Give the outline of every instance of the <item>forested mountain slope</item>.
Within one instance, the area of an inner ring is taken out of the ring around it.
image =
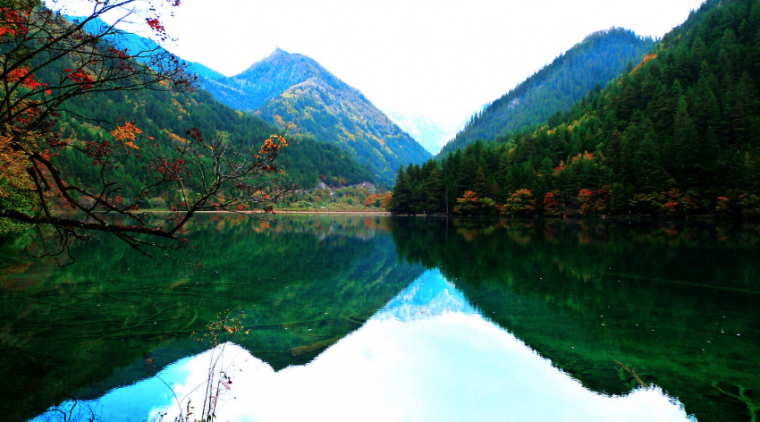
[[[617,28],[592,34],[490,105],[481,112],[475,115],[462,131],[440,151],[439,156],[443,156],[478,140],[492,140],[499,135],[520,130],[545,122],[558,112],[565,111],[597,85],[603,86],[624,72],[628,64],[641,62],[645,53],[653,47],[654,41],[650,38],[639,37],[631,31]]]
[[[203,81],[205,88],[218,100],[238,110],[246,112],[254,112],[268,100],[282,94],[291,87],[314,77],[332,79],[335,85],[341,82],[308,57],[296,54],[290,54],[278,48],[270,56],[255,63],[248,69],[235,76],[218,78]]]
[[[256,113],[268,121],[284,127],[289,126],[288,133],[310,136],[322,141],[337,145],[351,153],[360,163],[369,165],[379,180],[390,183],[399,165],[420,164],[431,156],[427,151],[372,104],[362,93],[343,82],[312,59],[299,54],[291,54],[278,49],[271,55],[240,74],[229,78],[203,79],[204,87],[222,102],[242,111]]]
[[[211,137],[216,132],[225,134],[231,142],[237,142],[252,146],[259,144],[270,135],[281,131],[258,118],[238,112],[214,100],[208,92],[201,90],[194,93],[176,93],[149,91],[134,93],[112,92],[95,95],[86,101],[71,103],[68,108],[70,112],[61,117],[59,126],[64,138],[73,140],[108,141],[111,135],[107,129],[92,124],[77,116],[86,116],[97,121],[116,122],[126,119],[132,122],[148,136],[154,137],[157,142],[169,145],[185,138],[188,128],[196,127]],[[361,182],[371,177],[365,168],[359,164],[344,151],[334,146],[303,137],[295,137],[285,149],[280,160],[283,169],[282,184],[294,184],[302,188],[312,188],[318,181],[325,180],[329,183],[344,178],[348,184]],[[71,149],[57,158],[61,165],[75,172],[77,176],[74,181],[92,185],[98,180],[89,158]],[[122,164],[123,177],[127,180],[134,179],[130,186],[139,186],[144,174],[143,163],[137,154],[131,157],[123,157]],[[159,192],[156,196],[172,195],[168,192]]]
[[[99,166],[94,165],[95,155],[87,151],[87,145],[102,145],[107,149],[114,140],[112,133],[114,126],[130,122],[155,144],[168,151],[187,141],[189,129],[196,127],[208,138],[222,135],[227,141],[250,148],[253,155],[268,136],[283,131],[267,123],[260,118],[242,113],[218,102],[205,90],[200,89],[194,92],[171,92],[167,90],[113,91],[90,94],[85,98],[67,100],[54,128],[69,145],[50,158],[72,186],[97,187],[102,182]],[[279,158],[280,170],[278,185],[310,189],[320,181],[333,184],[353,184],[373,179],[366,168],[357,162],[345,151],[337,147],[302,136],[290,136],[290,142]],[[127,203],[137,196],[140,189],[150,183],[155,175],[149,169],[149,162],[144,158],[141,150],[135,149],[114,155],[115,163],[108,169],[112,174],[107,177],[111,180],[118,180],[125,188],[117,193]],[[157,187],[150,190],[148,196],[139,200],[140,207],[165,208],[176,206],[181,202],[178,192]],[[57,77],[55,66],[40,71],[37,75],[40,81],[52,80]]]
[[[109,92],[93,96],[88,100],[67,104],[71,116],[85,116],[96,121],[114,123],[125,119],[132,122],[147,134],[161,141],[164,135],[174,140],[183,138],[188,129],[195,126],[210,136],[218,131],[229,134],[232,141],[255,145],[273,133],[281,133],[282,129],[271,125],[259,118],[240,113],[214,99],[206,90],[200,89],[192,93],[174,93],[147,91],[132,93]],[[290,144],[281,157],[284,184],[295,184],[300,188],[311,188],[320,181],[330,184],[351,184],[374,180],[369,171],[346,152],[333,145],[318,141],[309,136],[289,136]],[[118,48],[124,49],[138,60],[148,60],[148,52],[164,51],[162,47],[152,40],[128,32],[108,39]],[[64,120],[60,126],[65,136],[76,139],[108,138],[108,131],[99,128],[78,117],[72,117],[68,122]],[[202,64],[188,62],[188,71],[197,74],[204,82],[210,78],[225,78],[222,74]],[[100,27],[107,24],[98,18],[87,23],[85,27],[93,32],[101,31]],[[125,167],[125,177],[140,179],[140,168]],[[77,163],[81,175],[87,174],[88,169],[86,163]],[[69,20],[81,19],[68,16]]]
[[[448,156],[440,164],[433,162],[399,173],[394,193],[393,210],[400,212],[442,211],[448,198],[451,208],[466,214],[502,212],[513,215],[547,214],[656,213],[675,216],[696,213],[760,216],[760,51],[760,0],[709,0],[683,24],[666,35],[653,51],[633,69],[599,92],[593,91],[552,123],[531,133],[499,136],[494,144],[476,144]]]

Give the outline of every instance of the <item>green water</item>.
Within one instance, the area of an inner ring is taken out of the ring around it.
[[[639,384],[618,362],[634,370],[645,384],[655,383],[685,404],[686,410],[702,421],[750,421],[750,411],[758,412],[760,386],[760,231],[757,227],[726,228],[692,225],[663,226],[634,224],[488,223],[462,220],[447,226],[437,221],[395,220],[392,231],[397,247],[408,261],[440,269],[483,313],[593,390],[613,394],[623,394]],[[753,389],[740,396],[739,386]]]
[[[277,371],[288,366],[305,365],[353,332],[406,289],[428,269],[439,271],[483,317],[516,337],[589,390],[608,395],[625,395],[644,384],[659,386],[699,421],[750,421],[760,402],[760,232],[757,227],[713,227],[706,225],[583,224],[338,216],[287,216],[269,224],[233,216],[201,216],[190,228],[188,245],[176,253],[182,262],[160,258],[148,260],[109,238],[74,249],[78,263],[64,268],[27,258],[16,250],[23,241],[4,245],[0,279],[0,401],[9,421],[28,420],[73,397],[82,400],[96,399],[112,389],[151,377],[146,358],[159,370],[184,357],[203,352],[203,346],[191,340],[191,332],[199,331],[220,312],[245,313],[248,334],[235,341]]]

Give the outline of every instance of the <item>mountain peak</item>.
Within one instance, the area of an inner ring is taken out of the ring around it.
[[[324,68],[312,58],[296,53],[290,53],[278,47],[267,57],[255,63],[241,73],[226,79],[225,83],[236,89],[246,91],[246,96],[240,99],[244,103],[238,104],[227,104],[245,111],[253,111],[260,107],[264,102],[281,94],[290,88],[312,79],[339,89],[352,89]],[[205,87],[214,93],[216,88],[209,86]],[[224,102],[224,95],[219,97]]]
[[[309,57],[295,53],[290,53],[278,47],[268,56],[252,64],[249,68],[234,77],[246,77],[243,75],[257,74],[264,72],[268,72],[286,66],[290,68],[297,68],[301,71],[311,68],[317,68],[322,69],[318,63]]]
[[[361,163],[370,167],[379,181],[388,184],[392,183],[396,170],[402,165],[423,163],[430,155],[416,141],[392,122],[360,92],[342,81],[310,57],[276,48],[271,55],[255,63],[243,73],[205,85],[215,98],[239,110],[247,112],[258,112],[261,117],[272,122],[280,120],[296,124],[289,134],[308,136],[340,146]]]
[[[278,47],[270,54],[269,58],[270,57],[285,56],[291,55],[288,52]]]

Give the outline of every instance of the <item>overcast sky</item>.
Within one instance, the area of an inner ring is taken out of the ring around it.
[[[165,26],[178,43],[166,47],[183,59],[202,63],[227,75],[237,74],[271,53],[276,47],[311,57],[341,79],[364,93],[377,107],[410,116],[426,116],[445,128],[458,125],[487,103],[501,96],[591,33],[615,26],[632,29],[639,35],[660,37],[685,20],[690,11],[699,7],[701,0],[478,0],[458,1],[436,0],[388,0],[371,2],[359,0],[183,0],[174,17],[165,19]]]

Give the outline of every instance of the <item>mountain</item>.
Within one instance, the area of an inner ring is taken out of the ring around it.
[[[503,96],[475,115],[455,138],[444,146],[438,156],[442,157],[477,140],[493,140],[497,135],[518,131],[539,124],[544,123],[558,112],[566,110],[598,85],[604,86],[623,72],[628,64],[641,62],[645,53],[653,47],[654,41],[650,38],[639,37],[631,31],[617,28],[592,34]]]
[[[429,152],[436,154],[447,140],[451,139],[462,127],[464,122],[460,125],[456,126],[449,124],[445,126],[431,119],[421,115],[413,115],[395,112],[388,110],[382,110],[391,120],[409,134]]]
[[[439,316],[450,313],[469,314],[477,314],[478,312],[456,288],[454,284],[444,278],[436,271],[427,271],[405,289],[399,293],[381,310],[372,317],[373,320],[385,320],[394,319],[398,321],[407,322],[429,319],[435,316]]]
[[[215,100],[206,90],[199,89],[192,93],[168,93],[144,91],[134,93],[110,92],[93,95],[88,102],[72,102],[59,125],[65,136],[78,140],[107,137],[107,132],[90,125],[76,116],[84,116],[101,121],[113,122],[127,117],[146,133],[168,144],[183,137],[188,128],[195,126],[210,134],[218,131],[228,133],[234,142],[260,142],[270,135],[282,131],[258,117],[243,114]],[[334,145],[318,141],[311,137],[290,133],[290,142],[280,159],[284,182],[296,184],[300,188],[310,189],[323,180],[344,179],[349,185],[374,180],[372,175],[348,153]],[[154,41],[135,34],[122,32],[107,39],[116,47],[132,55],[148,51],[160,53],[165,50]],[[95,179],[96,175],[91,174],[73,150],[63,154],[59,159],[76,169],[80,179]],[[224,75],[200,63],[187,62],[190,73],[196,73],[206,84],[215,79],[224,79]],[[140,180],[142,171],[134,167],[135,163],[125,163],[123,168],[126,173],[125,178]],[[100,19],[94,19],[85,25],[85,30],[92,32],[102,32],[104,26],[110,26]],[[82,18],[67,16],[68,21],[74,21]],[[141,53],[136,60],[148,59]]]
[[[256,63],[247,70],[233,77],[204,80],[204,87],[221,102],[242,111],[253,112],[268,121],[282,126],[289,125],[288,133],[311,136],[322,141],[337,145],[349,151],[361,163],[369,166],[379,181],[390,183],[399,166],[411,163],[419,164],[431,156],[426,150],[371,103],[362,93],[348,85],[310,58],[299,54],[291,54],[277,48],[270,56]]]
[[[254,112],[266,102],[275,97],[282,95],[286,90],[311,78],[324,78],[337,79],[311,59],[305,56],[289,53],[277,48],[270,56],[256,63],[243,72],[235,76],[204,81],[204,88],[220,101],[238,110],[246,112]]]
[[[200,77],[208,79],[216,79],[225,77],[225,75],[202,64],[197,62],[188,62],[191,72],[196,74]]]
[[[713,214],[726,218],[760,218],[760,16],[760,0],[708,0],[686,22],[669,33],[641,61],[603,89],[594,90],[565,112],[551,118],[548,124],[531,132],[514,132],[500,135],[490,144],[476,142],[442,160],[399,173],[393,197],[399,212],[441,212],[447,202],[455,212],[466,214],[567,215],[647,214],[682,218],[691,214]]]
[[[72,102],[59,120],[58,128],[65,138],[77,143],[86,140],[109,140],[108,130],[90,124],[78,116],[83,116],[100,121],[115,121],[126,116],[147,135],[153,137],[161,144],[170,145],[182,141],[188,128],[195,127],[208,134],[220,132],[226,134],[232,142],[253,146],[259,144],[270,135],[280,131],[257,117],[244,114],[215,101],[207,91],[199,90],[193,93],[176,93],[145,91],[136,93],[110,92],[93,95],[88,101]],[[312,188],[321,180],[345,179],[348,184],[358,183],[372,178],[366,169],[340,148],[309,138],[294,136],[280,158],[283,183],[294,184],[301,188]],[[74,174],[76,179],[87,185],[97,185],[98,175],[87,156],[74,149],[68,149],[56,158],[58,165]],[[136,188],[145,182],[144,161],[127,157],[117,171],[124,174],[118,178],[126,181],[129,188]],[[176,195],[171,192],[152,192],[152,202],[171,204]],[[135,192],[127,191],[123,194],[126,198],[133,197]],[[145,207],[158,205],[149,203]]]
[[[166,50],[151,39],[142,37],[136,34],[121,31],[119,34],[107,37],[108,41],[121,50],[126,50],[127,53],[133,56],[137,55],[138,60],[147,60],[148,58],[144,52],[153,52],[159,54]],[[195,62],[185,61],[188,65],[188,72],[196,74],[200,77],[210,79],[224,78],[225,75],[202,64]],[[111,26],[100,18],[96,18],[91,20],[84,25],[84,30],[91,33],[101,33],[107,28]],[[79,22],[87,17],[82,17],[67,15],[63,15],[69,22]]]

